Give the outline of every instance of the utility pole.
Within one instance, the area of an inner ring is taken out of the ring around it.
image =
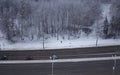
[[[98,36],[97,34],[96,43],[96,48],[98,45]]]
[[[45,39],[44,41],[45,36],[45,32],[44,34],[45,28],[44,30],[45,26],[44,28],[45,24],[45,15],[43,15],[44,21],[43,19],[42,28],[43,40],[43,49],[45,49],[45,45],[44,47],[45,41],[44,43]]]
[[[99,36],[98,35],[99,31],[98,28],[99,30],[98,25],[98,20],[96,24],[97,25],[96,30],[96,48],[98,45]]]
[[[45,49],[44,44],[44,31],[43,34],[43,49]]]

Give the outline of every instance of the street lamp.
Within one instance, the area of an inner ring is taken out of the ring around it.
[[[50,60],[52,60],[52,70],[51,74],[54,75],[54,62],[53,61],[58,58],[54,53],[51,57],[50,55]]]
[[[112,70],[113,68],[113,75],[115,75],[116,65],[116,59],[114,59],[114,62]],[[116,58],[116,55],[112,56],[112,57]]]

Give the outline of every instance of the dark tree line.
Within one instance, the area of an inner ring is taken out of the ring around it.
[[[113,6],[112,10],[114,10],[110,12],[112,12],[112,17],[111,24],[112,28],[111,26],[112,30],[113,34],[114,34],[114,38],[119,38],[120,36],[120,1],[118,0],[114,0],[113,2]]]
[[[120,38],[120,1],[118,0],[115,0],[111,1],[112,6],[111,7],[111,20],[109,24],[107,18],[105,19],[104,24],[104,31],[103,31],[105,39],[106,38],[112,38],[117,39],[115,38]]]

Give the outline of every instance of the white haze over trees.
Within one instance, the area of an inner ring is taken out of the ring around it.
[[[85,37],[95,37],[105,39],[119,39],[120,37],[120,0],[0,0],[0,37],[6,39],[7,41],[15,43],[25,41],[31,41],[44,40],[42,41],[52,38],[54,38],[58,40],[62,38],[63,39],[69,39],[67,40],[74,39],[78,39],[84,36]]]

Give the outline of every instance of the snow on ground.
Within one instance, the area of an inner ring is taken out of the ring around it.
[[[85,37],[84,38],[74,39],[69,39],[71,40],[63,39],[65,40],[61,39],[57,40],[58,39],[53,38],[46,40],[45,41],[45,45],[44,43],[45,49],[56,49],[71,48],[76,48],[91,47],[96,47],[96,38],[91,38],[93,37],[89,38]],[[0,45],[2,51],[3,50],[33,50],[38,49],[42,50],[43,48],[43,41],[38,41],[24,42],[14,43],[16,44],[6,43],[8,42],[4,40],[1,42],[0,40],[1,47]],[[117,40],[111,39],[104,40],[102,39],[98,39],[97,47],[98,46],[109,46],[116,45],[120,45],[120,39],[115,39]]]
[[[45,49],[55,49],[70,48],[74,48],[89,47],[95,47],[96,45],[96,38],[91,37],[87,38],[89,37],[81,37],[83,38],[75,39],[69,39],[71,40],[64,39],[64,40],[62,39],[56,40],[56,38],[52,38],[47,40],[45,40]],[[43,41],[41,40],[37,41],[25,42],[21,42],[13,44],[9,43],[5,40],[4,39],[0,39],[0,49],[3,50],[30,50],[41,49],[42,51],[43,47]],[[120,39],[115,39],[117,40],[111,39],[106,39],[108,40],[103,39],[99,39],[98,42],[97,46],[105,46],[116,45],[120,45]],[[102,10],[102,15],[103,19],[98,22],[103,22],[103,20],[107,15],[107,17],[110,21],[111,16],[110,18],[110,10],[111,4],[103,4],[102,6],[103,12]],[[2,36],[1,34],[0,36]],[[93,36],[95,36],[94,34]]]

